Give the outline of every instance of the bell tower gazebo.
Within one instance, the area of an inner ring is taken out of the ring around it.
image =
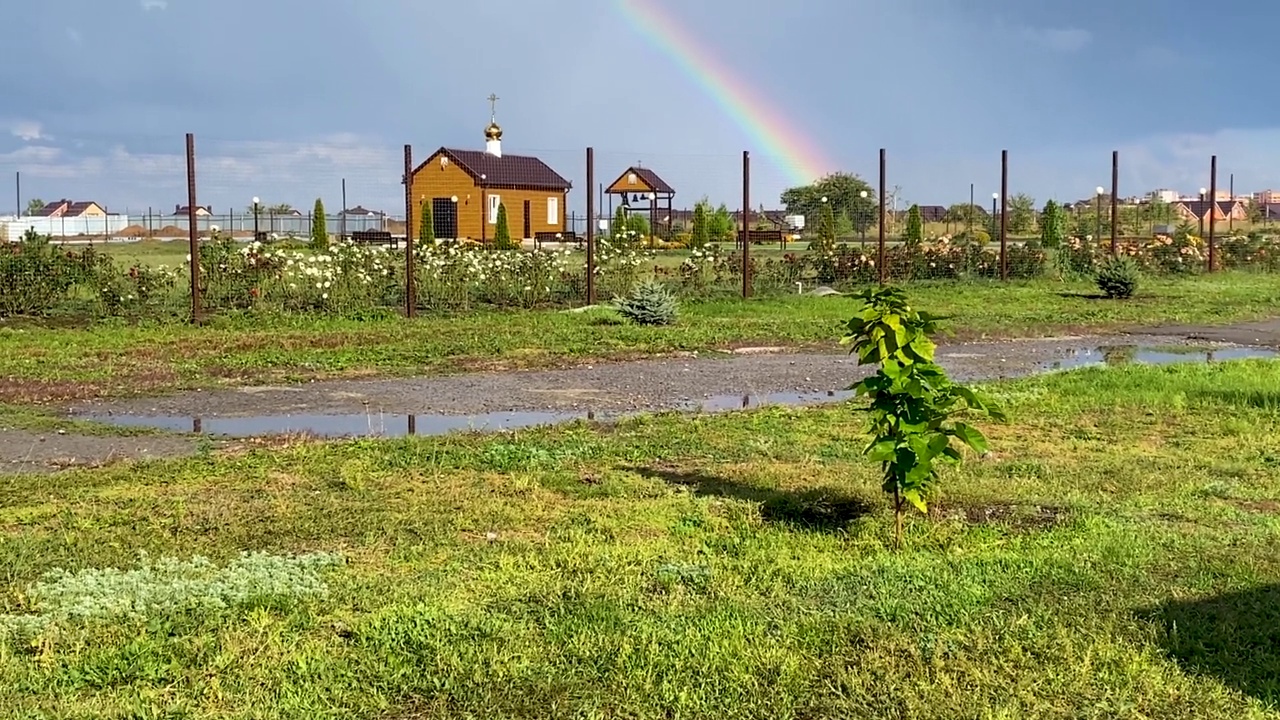
[[[649,216],[649,225],[652,233],[658,231],[659,208],[665,208],[664,220],[661,224],[669,235],[672,229],[673,201],[675,190],[651,169],[643,168],[638,164],[629,168],[604,191],[610,196],[610,214],[613,212],[612,196],[618,196],[622,206],[628,214],[647,209]]]

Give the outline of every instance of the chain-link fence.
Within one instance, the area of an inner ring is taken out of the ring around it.
[[[346,315],[457,312],[494,308],[566,307],[625,294],[644,279],[665,283],[687,300],[809,292],[821,285],[844,289],[877,282],[1023,280],[1048,277],[1087,277],[1111,254],[1129,255],[1150,274],[1190,274],[1215,269],[1280,270],[1280,241],[1273,225],[1280,203],[1219,190],[1213,176],[1193,195],[1162,191],[1125,197],[1109,182],[1068,197],[1038,199],[1017,190],[1016,173],[929,196],[895,177],[891,156],[869,172],[822,175],[770,156],[661,153],[607,148],[555,150],[502,146],[501,130],[491,131],[475,147],[418,149],[339,138],[319,143],[254,143],[201,138],[194,146],[192,184],[181,138],[155,139],[153,150],[87,163],[74,175],[59,167],[24,164],[16,168],[19,211],[0,221],[0,315],[167,317],[254,312]]]

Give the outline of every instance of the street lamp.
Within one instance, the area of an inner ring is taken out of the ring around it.
[[[1202,212],[1198,213],[1199,216],[1199,233],[1200,237],[1204,237],[1205,233],[1205,207],[1204,203],[1208,192],[1206,188],[1202,187],[1199,190],[1199,195],[1201,203],[1199,208]]]
[[[999,192],[992,192],[992,199],[991,226],[990,238],[995,239],[998,234],[997,203],[1000,197]]]
[[[866,233],[868,224],[867,219],[860,218],[858,222],[861,234],[861,243],[865,248],[866,240]],[[868,196],[868,193],[865,189],[859,192],[859,196],[862,200],[866,200]]]
[[[252,198],[254,222],[254,239],[255,241],[259,240],[259,228],[260,198],[256,196]]]
[[[1096,199],[1095,206],[1095,231],[1094,238],[1096,242],[1101,235],[1101,203],[1105,190],[1102,186],[1095,187],[1095,195]]]

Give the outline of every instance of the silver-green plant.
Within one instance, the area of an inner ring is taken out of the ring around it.
[[[244,553],[222,567],[200,555],[187,560],[165,557],[152,561],[143,553],[140,565],[133,569],[91,568],[73,572],[62,569],[51,570],[28,590],[33,613],[18,615],[0,615],[0,636],[30,637],[53,624],[97,620],[113,621],[144,620],[187,613],[214,614],[255,602],[286,599],[299,600],[324,597],[328,590],[322,572],[343,562],[341,555],[321,553],[287,556],[256,552]]]
[[[670,325],[676,321],[678,313],[678,302],[672,293],[662,284],[651,280],[638,283],[628,296],[614,300],[614,307],[624,318],[638,325]]]

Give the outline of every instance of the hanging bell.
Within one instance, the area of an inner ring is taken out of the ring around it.
[[[632,199],[634,201],[639,201],[640,199],[639,195],[637,194],[633,194]]]

